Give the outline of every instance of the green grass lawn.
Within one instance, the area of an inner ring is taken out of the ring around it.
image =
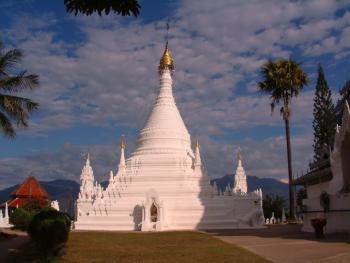
[[[246,250],[241,248],[224,242],[204,233],[192,232],[171,232],[149,233],[130,233],[96,232],[72,232],[70,236],[65,253],[62,258],[56,259],[55,262],[123,262],[127,263],[142,262],[181,263],[192,262],[218,262],[222,263],[227,262],[252,263],[257,262],[261,263],[269,261]],[[34,248],[27,245],[27,248],[23,248],[21,257],[14,261],[28,260],[33,259],[34,254],[30,251]]]

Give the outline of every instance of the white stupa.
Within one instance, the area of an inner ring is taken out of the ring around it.
[[[240,148],[238,149],[237,158],[238,163],[237,167],[234,180],[233,192],[239,194],[246,194],[247,192],[247,180],[244,168],[242,164],[242,154]]]
[[[13,225],[9,223],[9,211],[7,202],[6,201],[3,213],[0,209],[0,228],[9,228],[13,227]]]
[[[79,197],[76,203],[76,216],[75,229],[94,230],[134,230],[151,231],[193,229],[211,229],[261,227],[264,222],[262,210],[262,195],[261,188],[248,194],[245,187],[238,195],[233,191],[222,194],[215,184],[211,186],[208,177],[204,171],[200,154],[200,146],[198,141],[193,145],[188,131],[177,108],[173,95],[172,79],[174,64],[167,44],[159,65],[160,85],[159,93],[144,127],[140,132],[135,150],[127,160],[124,156],[125,143],[123,139],[120,146],[120,162],[116,173],[110,172],[109,185],[104,189],[95,181],[90,161],[90,155],[88,155],[80,179],[81,184]]]

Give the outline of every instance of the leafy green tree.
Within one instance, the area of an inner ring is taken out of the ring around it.
[[[19,209],[15,209],[11,214],[10,212],[9,220],[11,224],[13,224],[16,229],[20,229],[21,230],[26,231],[32,219],[36,213],[37,212],[29,211],[21,208],[17,208]]]
[[[314,161],[318,161],[321,159],[322,151],[325,146],[331,147],[333,143],[334,133],[335,135],[336,118],[334,112],[334,105],[332,99],[332,94],[325,77],[323,69],[321,65],[319,65],[318,72],[318,76],[315,93],[313,114],[314,116],[313,124],[314,132]]]
[[[71,224],[71,220],[69,216],[65,213],[60,212],[55,210],[51,208],[47,208],[42,210],[34,216],[30,223],[28,227],[28,233],[34,242],[44,258],[46,263],[50,255],[54,256],[58,254],[63,245],[67,242],[69,235]]]
[[[0,130],[6,137],[14,138],[16,134],[14,126],[15,124],[19,127],[27,127],[28,125],[29,114],[38,109],[38,104],[27,98],[16,95],[21,92],[26,92],[35,89],[38,85],[38,76],[35,74],[29,74],[25,71],[19,71],[16,68],[21,61],[23,54],[17,49],[5,50],[3,43],[0,40]]]
[[[107,16],[111,12],[116,13],[122,16],[132,16],[130,15],[139,16],[140,6],[137,0],[63,0],[66,7],[67,12],[71,13],[73,12],[76,14],[81,13],[87,15],[91,15],[96,12],[101,16],[104,12]]]
[[[302,189],[301,187],[297,193],[297,204],[298,206],[302,206],[303,199],[306,199],[307,197],[307,192],[305,187],[302,187]]]
[[[36,213],[43,209],[44,208],[49,208],[50,206],[50,204],[48,200],[42,199],[38,199],[34,198],[24,204],[22,208],[28,211],[32,211]]]
[[[279,59],[274,61],[269,60],[262,65],[260,73],[262,80],[258,84],[258,89],[263,92],[267,93],[271,95],[271,112],[273,112],[276,105],[281,104],[280,112],[285,123],[285,128],[287,149],[288,165],[289,189],[289,204],[290,214],[293,219],[295,215],[294,206],[294,192],[292,184],[292,160],[290,136],[290,123],[291,109],[290,105],[292,97],[298,96],[303,87],[308,84],[308,79],[307,75],[301,67],[301,64],[291,59]]]
[[[266,195],[264,199],[263,200],[263,210],[265,218],[271,218],[273,211],[276,218],[281,218],[282,216],[282,211],[285,206],[286,202],[286,201],[283,197],[276,195]]]

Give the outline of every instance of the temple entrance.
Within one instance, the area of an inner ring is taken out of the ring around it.
[[[344,184],[342,190],[342,192],[350,192],[350,133],[348,132],[347,132],[344,137],[344,139],[341,148],[341,161],[343,178]]]
[[[150,209],[150,220],[152,223],[156,223],[158,220],[158,209],[154,203],[152,203],[152,205]]]

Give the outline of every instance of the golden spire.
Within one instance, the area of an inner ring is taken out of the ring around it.
[[[197,136],[196,140],[195,145],[196,148],[200,148],[199,140]]]
[[[120,147],[121,149],[125,149],[126,145],[125,141],[125,137],[123,134],[120,142]]]
[[[159,69],[159,71],[166,70],[164,69],[174,70],[174,64],[170,51],[168,47],[168,42],[166,42],[165,50],[164,51],[163,55],[160,60]]]

